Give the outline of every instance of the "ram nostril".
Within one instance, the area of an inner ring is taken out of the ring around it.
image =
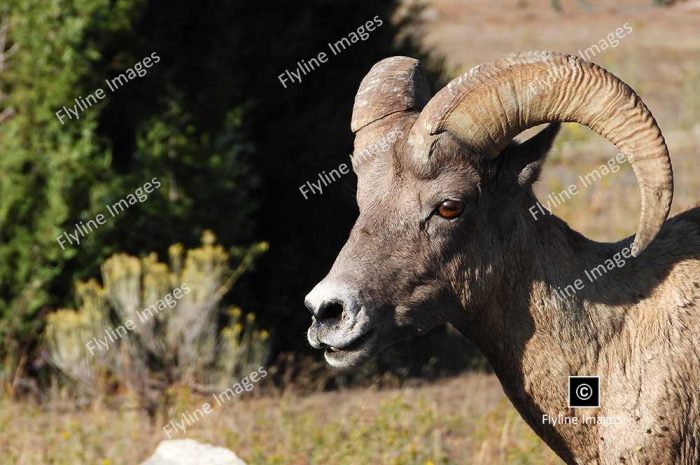
[[[344,309],[342,304],[337,302],[328,302],[330,303],[325,303],[320,307],[316,316],[319,322],[339,318],[342,314]]]

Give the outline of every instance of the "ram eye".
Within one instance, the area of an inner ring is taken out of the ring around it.
[[[437,212],[440,217],[447,219],[452,219],[457,217],[463,212],[464,208],[464,203],[460,201],[452,200],[445,200],[438,205]]]

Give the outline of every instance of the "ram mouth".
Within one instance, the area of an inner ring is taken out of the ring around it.
[[[378,339],[378,334],[374,329],[368,331],[351,342],[341,347],[326,347],[324,354],[325,361],[335,368],[344,369],[357,368],[370,359],[376,351],[377,346],[376,342]]]
[[[330,346],[326,348],[326,353],[351,352],[360,349],[364,344],[370,340],[375,333],[375,329],[370,329],[370,330],[361,335],[349,343],[341,347],[334,347]]]

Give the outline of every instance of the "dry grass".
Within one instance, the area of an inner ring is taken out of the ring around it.
[[[186,436],[230,448],[251,465],[346,465],[533,464],[561,463],[529,429],[506,400],[494,376],[475,374],[420,387],[377,391],[371,388],[316,394],[306,397],[284,396],[260,396],[227,403],[199,421],[187,431]],[[145,415],[135,410],[112,410],[102,407],[79,411],[43,410],[32,404],[0,402],[0,463],[18,465],[136,464],[145,459],[165,436],[161,428],[163,419],[151,424]],[[192,412],[204,400],[182,395],[170,418],[177,418],[184,409]]]

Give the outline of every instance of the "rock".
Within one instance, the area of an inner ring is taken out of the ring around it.
[[[207,444],[200,443],[191,439],[181,439],[177,440],[165,440],[161,441],[154,453],[149,459],[142,463],[142,465],[247,465],[242,460],[237,457],[235,453],[223,447],[217,447]]]

